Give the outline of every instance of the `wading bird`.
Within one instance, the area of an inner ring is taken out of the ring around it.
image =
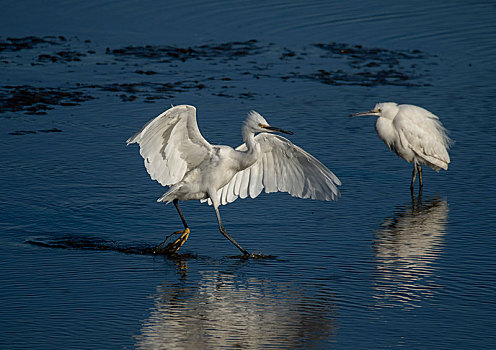
[[[441,123],[437,116],[423,108],[414,105],[404,104],[399,105],[392,102],[378,103],[372,110],[353,114],[351,116],[361,116],[365,115],[378,116],[375,126],[379,138],[393,151],[400,157],[409,162],[413,162],[413,170],[411,184],[412,191],[418,171],[419,177],[419,186],[421,189],[423,185],[421,164],[427,165],[438,172],[441,169],[447,170],[450,159],[448,152],[449,147],[452,142],[448,136],[446,130]]]
[[[150,121],[137,133],[127,140],[127,144],[138,143],[145,166],[152,179],[171,188],[156,201],[168,203],[173,202],[183,223],[184,230],[175,232],[181,236],[173,242],[165,245],[167,239],[155,248],[155,252],[161,254],[175,254],[188,238],[190,231],[177,201],[194,200],[207,201],[215,210],[220,232],[246,256],[251,255],[229,235],[223,226],[218,207],[234,201],[238,198],[257,197],[264,188],[266,193],[279,191],[286,192],[296,197],[323,200],[336,200],[340,195],[337,185],[341,185],[340,181],[333,173],[314,157],[285,138],[271,133],[276,132],[287,134],[293,133],[269,125],[265,119],[255,111],[251,111],[244,122],[242,129],[243,144],[235,149],[222,145],[211,145],[200,133],[196,119],[196,108],[188,105],[181,105],[169,109]]]

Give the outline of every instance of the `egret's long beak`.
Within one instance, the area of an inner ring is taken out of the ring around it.
[[[290,135],[294,134],[292,133],[294,132],[284,130],[276,127],[274,127],[267,125],[263,125],[262,127],[270,131],[282,133]]]
[[[356,113],[349,115],[349,117],[362,116],[380,116],[380,115],[379,111],[373,110],[369,110],[371,111],[368,111]]]

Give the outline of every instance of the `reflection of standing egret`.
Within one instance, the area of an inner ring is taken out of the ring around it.
[[[334,335],[335,325],[335,303],[333,295],[324,288],[315,299],[305,296],[301,289],[287,284],[278,284],[272,281],[254,278],[241,280],[231,273],[211,271],[203,272],[198,284],[184,280],[179,283],[162,285],[158,287],[153,308],[149,316],[143,323],[141,331],[137,338],[136,349],[251,349],[278,348],[290,349],[308,347],[316,343],[327,342]]]
[[[423,108],[413,105],[403,104],[401,105],[391,102],[377,104],[371,111],[352,114],[351,116],[355,116],[370,115],[379,117],[376,122],[376,130],[379,137],[386,145],[400,157],[407,161],[413,163],[413,169],[411,187],[413,189],[417,173],[419,174],[419,187],[423,187],[422,171],[421,164],[426,165],[437,171],[441,169],[447,170],[450,159],[449,155],[447,151],[451,142],[447,134],[446,130],[442,125],[437,116]]]
[[[374,245],[377,274],[375,285],[378,295],[378,299],[398,301],[406,304],[410,304],[422,295],[427,295],[437,286],[429,279],[435,272],[435,263],[443,249],[443,237],[448,214],[448,206],[446,201],[435,198],[423,203],[414,201],[411,206],[400,207],[392,218],[388,219],[380,230],[376,233]]]
[[[341,184],[339,180],[333,173],[314,157],[285,138],[269,133],[276,132],[288,134],[292,133],[269,125],[261,115],[253,111],[249,113],[242,128],[243,144],[235,149],[228,146],[210,144],[200,133],[196,120],[196,107],[184,105],[171,108],[149,122],[137,133],[127,140],[127,144],[136,143],[140,144],[140,153],[145,160],[145,166],[152,179],[171,188],[157,201],[166,203],[173,202],[184,225],[184,230],[176,232],[181,234],[180,238],[166,246],[162,244],[156,247],[158,253],[176,253],[188,238],[190,231],[178,204],[178,200],[201,200],[213,205],[218,221],[220,232],[234,244],[247,257],[249,253],[231,238],[223,226],[218,208],[222,204],[227,204],[234,201],[239,197],[257,197],[264,188],[267,193],[279,191],[286,192],[296,197],[323,200],[337,200],[339,193],[337,186]]]

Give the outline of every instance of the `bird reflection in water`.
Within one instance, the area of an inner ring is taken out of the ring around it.
[[[395,306],[400,305],[407,308],[419,306],[419,302],[422,298],[430,296],[440,285],[435,282],[436,262],[443,250],[443,239],[449,209],[446,201],[436,197],[422,202],[421,191],[416,199],[412,191],[412,204],[399,207],[395,212],[392,218],[388,218],[376,234],[374,244],[376,267],[376,277],[375,281],[376,301],[379,307]]]
[[[189,281],[187,277],[174,284],[164,284],[158,287],[154,305],[149,317],[143,323],[141,333],[136,339],[136,349],[179,349],[232,348],[255,349],[269,347],[296,348],[310,344],[324,344],[332,339],[335,329],[335,306],[334,297],[323,289],[313,298],[304,295],[300,288],[286,284],[279,284],[264,279],[252,278],[241,279],[232,273],[210,271],[201,273],[200,280]]]

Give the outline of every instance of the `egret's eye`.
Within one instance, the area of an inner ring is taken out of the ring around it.
[[[380,113],[382,111],[380,107],[377,111]]]

